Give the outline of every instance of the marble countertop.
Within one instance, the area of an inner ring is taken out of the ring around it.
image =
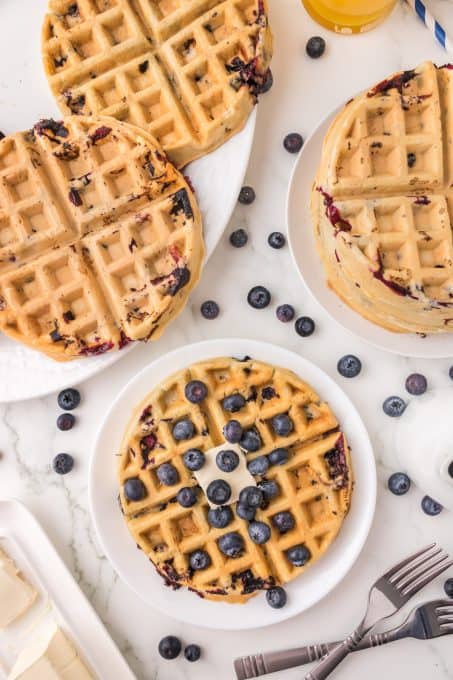
[[[394,498],[385,487],[389,474],[398,469],[394,445],[397,423],[382,414],[381,403],[390,394],[403,393],[405,377],[415,370],[425,373],[432,391],[452,384],[448,377],[449,361],[408,360],[376,350],[333,323],[304,290],[286,248],[278,252],[267,247],[267,235],[274,230],[285,230],[285,206],[287,186],[295,158],[281,149],[284,134],[299,130],[306,138],[322,117],[352,94],[397,69],[411,67],[427,58],[443,64],[448,59],[426,30],[405,5],[398,6],[391,18],[377,30],[364,36],[349,38],[335,36],[312,24],[298,0],[271,0],[273,29],[275,33],[274,88],[260,103],[256,138],[246,182],[256,188],[257,200],[251,207],[238,206],[225,235],[209,263],[188,307],[157,345],[141,346],[81,387],[83,402],[77,412],[78,424],[70,433],[57,432],[55,421],[58,411],[55,395],[24,403],[0,406],[0,496],[18,497],[35,513],[127,659],[139,680],[232,680],[232,656],[305,643],[330,640],[349,633],[362,615],[367,588],[383,569],[416,546],[436,540],[453,552],[452,515],[445,510],[438,518],[425,517],[420,508],[422,490],[413,487],[407,497]],[[146,363],[160,353],[192,341],[223,336],[241,336],[267,340],[304,354],[337,380],[356,404],[372,436],[379,467],[378,506],[370,537],[356,565],[334,593],[299,617],[262,631],[220,633],[183,625],[156,612],[141,602],[116,576],[97,544],[88,510],[87,477],[90,452],[95,433],[113,395]],[[340,680],[364,678],[375,680],[389,673],[404,680],[453,680],[453,646],[445,639],[426,643],[406,641],[348,659],[334,676]],[[263,283],[272,291],[274,303],[292,302],[299,314],[308,314],[316,320],[317,332],[305,340],[275,318],[275,305],[262,312],[254,311],[244,302],[250,286]],[[202,645],[205,657],[199,663],[167,662],[158,657],[157,641],[169,632]],[[349,382],[336,374],[337,359],[345,353],[354,353],[363,360],[363,373]],[[76,466],[72,474],[59,479],[49,468],[53,455],[66,450],[76,457]],[[304,50],[306,40],[313,34],[325,35],[328,46],[326,55],[316,62],[306,58]],[[218,301],[223,312],[217,321],[205,321],[199,314],[200,303],[209,297]],[[249,246],[237,251],[228,244],[228,233],[242,225],[250,234]],[[432,3],[446,19],[452,11],[451,0],[438,0]],[[278,677],[301,678],[304,672],[296,669]],[[441,597],[442,578],[430,592]]]

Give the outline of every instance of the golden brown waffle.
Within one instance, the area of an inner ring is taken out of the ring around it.
[[[269,66],[272,50],[272,37],[268,26],[266,0],[76,0],[49,0],[49,11],[43,26],[43,59],[50,86],[63,113],[107,114],[144,128],[158,139],[174,163],[180,167],[218,147],[243,127],[256,101],[257,94],[270,84]]]
[[[366,318],[392,331],[426,333],[452,332],[453,324],[453,71],[451,67],[437,67],[428,61],[415,70],[397,73],[348,103],[332,123],[324,143],[321,164],[312,194],[312,208],[315,230],[329,285],[348,304]]]
[[[119,467],[120,497],[123,514],[134,539],[169,585],[177,588],[185,585],[203,597],[241,604],[258,591],[291,581],[323,555],[337,535],[349,508],[352,489],[352,473],[349,449],[334,414],[312,389],[291,371],[250,359],[217,358],[195,364],[171,376],[152,390],[135,411],[124,437]],[[264,545],[257,545],[248,537],[248,523],[237,516],[233,505],[233,521],[224,529],[213,528],[206,519],[209,506],[205,496],[199,488],[197,502],[192,508],[183,508],[175,499],[180,488],[197,486],[197,480],[184,464],[183,455],[187,450],[195,448],[205,452],[224,443],[223,428],[229,419],[237,419],[245,430],[255,429],[261,437],[261,449],[247,455],[247,462],[282,447],[289,449],[289,459],[285,464],[271,466],[264,477],[255,476],[256,481],[275,480],[280,488],[279,494],[259,509],[255,518],[272,527],[271,539]],[[239,558],[226,557],[218,548],[219,537],[235,531],[243,537],[244,549]],[[192,380],[201,380],[207,386],[207,397],[197,406],[185,398],[185,386]],[[195,426],[195,434],[190,440],[176,442],[172,433],[174,423],[188,417]],[[311,557],[305,566],[295,567],[288,559],[285,551],[301,543],[309,549]],[[124,482],[139,477],[146,489],[144,500],[132,502],[124,494]],[[157,475],[158,466],[170,462],[179,472],[179,482],[172,486],[162,486]],[[282,534],[271,524],[275,513],[290,510],[296,523],[292,531]],[[270,420],[281,413],[290,415],[295,429],[287,436],[277,436]],[[190,554],[199,549],[208,551],[212,566],[196,573],[189,566]],[[223,410],[223,398],[238,392],[246,399],[245,407],[233,414]]]
[[[110,118],[73,116],[62,121],[40,121],[32,131],[15,134],[0,141],[0,331],[58,360],[97,354],[122,346],[130,340],[156,339],[182,307],[199,276],[203,253],[201,218],[192,191],[183,177],[169,162],[154,139],[143,131]]]

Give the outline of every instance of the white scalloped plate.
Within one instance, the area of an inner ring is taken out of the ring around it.
[[[190,624],[217,629],[237,630],[263,627],[280,622],[298,614],[314,605],[338,585],[355,562],[366,541],[374,514],[376,498],[376,471],[372,447],[365,427],[355,407],[338,385],[319,368],[304,358],[283,348],[258,341],[235,339],[219,339],[206,341],[183,347],[161,357],[146,367],[128,383],[110,407],[96,438],[89,471],[89,498],[91,514],[103,550],[122,579],[147,603],[166,614]],[[169,375],[194,362],[218,356],[230,356],[241,357],[245,355],[291,369],[312,385],[321,396],[328,401],[345,431],[352,450],[355,484],[351,508],[338,537],[323,557],[307,572],[286,586],[289,603],[281,610],[270,609],[261,593],[244,605],[233,605],[203,600],[187,590],[173,591],[166,586],[142,551],[138,550],[126,526],[118,504],[117,457],[123,435],[133,409],[153,387]]]
[[[40,117],[60,116],[45,79],[40,56],[40,28],[48,0],[37,0],[27,3],[26,11],[18,13],[17,0],[0,0],[0,41],[2,53],[9,58],[0,59],[0,81],[1,103],[0,129],[5,133],[30,128]],[[248,164],[255,130],[256,109],[242,131],[214,152],[188,166],[184,173],[189,175],[194,186],[203,217],[207,259],[212,254],[232,214]],[[5,337],[0,334],[0,402],[9,402],[42,396],[89,378],[117,361],[135,346],[103,356],[63,363],[58,363]]]

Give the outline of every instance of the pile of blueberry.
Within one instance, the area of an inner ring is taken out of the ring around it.
[[[174,660],[180,655],[182,648],[182,644],[179,638],[171,635],[161,639],[158,646],[158,650],[161,657],[167,660]],[[189,644],[184,649],[184,656],[187,661],[191,662],[195,662],[199,660],[201,656],[201,648],[195,644]]]
[[[64,412],[57,417],[57,428],[65,432],[73,428],[76,420],[74,415],[67,412],[74,410],[79,406],[81,399],[79,391],[73,388],[67,388],[60,392],[58,396],[58,405]],[[67,453],[59,453],[54,458],[52,464],[53,470],[58,474],[63,475],[68,473],[73,469],[74,463],[73,457]]]

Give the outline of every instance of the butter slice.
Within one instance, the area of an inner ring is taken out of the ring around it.
[[[5,552],[0,549],[0,629],[6,628],[29,609],[37,596],[37,592],[25,579],[21,574],[15,563]]]
[[[23,649],[9,675],[7,680],[94,680],[94,676],[90,673],[73,645],[57,625],[52,622],[42,626],[35,637],[28,646]]]
[[[231,486],[231,497],[226,505],[231,505],[238,501],[240,492],[247,486],[256,486],[256,480],[248,470],[247,466],[246,457],[240,447],[236,444],[226,443],[205,452],[206,461],[201,469],[193,473],[206,496],[207,488],[212,481],[221,479],[226,481]],[[216,463],[216,459],[217,453],[223,450],[231,450],[237,453],[240,461],[238,467],[230,473],[225,472],[219,469]],[[218,507],[208,501],[209,505],[214,508]]]

